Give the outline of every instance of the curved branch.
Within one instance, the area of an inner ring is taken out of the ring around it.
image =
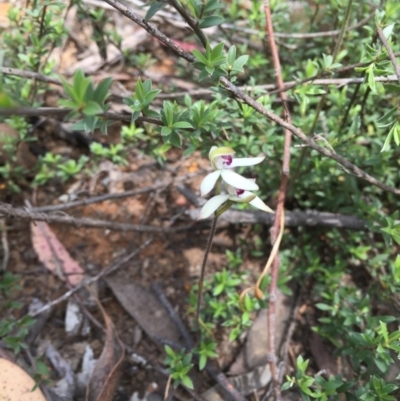
[[[222,76],[221,82],[228,91],[237,98],[242,100],[261,114],[265,116],[279,125],[289,130],[304,143],[311,148],[331,159],[335,160],[339,164],[358,177],[373,185],[378,187],[385,191],[400,195],[400,189],[391,187],[383,183],[370,175],[343,157],[325,148],[318,145],[314,140],[310,138],[300,129],[287,122],[272,112],[264,108],[260,103],[256,101],[234,85],[226,78]]]
[[[45,116],[60,117],[62,118],[68,115],[72,110],[67,108],[47,107],[32,108],[28,107],[18,107],[14,108],[0,108],[0,116],[10,116],[14,115],[23,116]],[[131,114],[122,114],[110,112],[107,112],[96,115],[107,119],[111,120],[120,121],[131,122]],[[159,120],[148,117],[139,117],[135,120],[138,122],[146,122],[161,126],[164,124]]]

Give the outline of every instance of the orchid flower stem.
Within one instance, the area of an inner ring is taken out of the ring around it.
[[[200,309],[202,301],[202,294],[204,277],[205,273],[205,269],[209,253],[210,252],[213,240],[216,229],[217,220],[219,216],[215,213],[213,218],[211,227],[208,239],[201,268],[200,278],[198,284],[198,295],[196,311],[196,322],[199,333],[200,333],[200,325],[199,321],[200,315]]]

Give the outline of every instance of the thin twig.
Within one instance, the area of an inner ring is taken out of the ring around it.
[[[6,117],[15,115],[20,116],[47,116],[58,117],[63,118],[70,114],[72,110],[67,108],[47,107],[40,107],[36,108],[32,107],[16,107],[14,108],[0,108],[0,116],[6,116]],[[120,121],[131,122],[131,113],[123,114],[116,113],[110,112],[106,112],[104,113],[100,113],[96,116],[101,117],[106,119]],[[161,126],[164,124],[159,120],[148,117],[138,117],[136,121],[139,122],[146,122]]]
[[[166,188],[171,182],[166,183],[158,184],[151,186],[134,190],[127,191],[119,193],[111,193],[79,200],[61,204],[35,207],[30,208],[31,212],[40,213],[45,213],[65,210],[76,207],[112,200],[125,198],[142,194],[158,190],[162,190]]]
[[[179,3],[177,0],[168,0],[172,7],[176,9],[177,11],[188,24],[192,29],[198,37],[204,47],[205,48],[207,44],[207,39],[204,34],[199,25],[186,11]]]
[[[190,350],[194,347],[194,343],[188,331],[180,318],[166,297],[160,285],[158,284],[152,284],[152,288],[155,294],[158,299],[162,304],[167,311],[170,317],[178,329],[180,333],[184,339],[185,343],[187,349]]]
[[[370,64],[370,62],[361,62],[346,66],[339,67],[328,72],[323,72],[319,75],[295,81],[290,81],[284,82],[284,89],[277,89],[277,84],[270,84],[249,86],[247,85],[238,87],[239,89],[247,91],[260,90],[258,89],[269,91],[270,95],[291,89],[302,84],[307,83],[315,85],[333,85],[342,86],[365,83],[365,79],[356,77],[352,78],[322,78],[322,76],[333,73],[337,74]],[[194,90],[166,93],[160,93],[156,98],[162,100],[179,98],[188,95],[195,97],[208,97],[216,93],[209,89],[192,89]],[[0,71],[4,74],[14,75],[39,80],[45,82],[53,79],[45,76],[27,71],[13,69],[4,67],[0,67]],[[374,82],[388,83],[393,82],[398,80],[397,76],[395,74],[387,76],[374,76]],[[124,122],[129,114],[123,115],[113,114],[117,117],[121,115],[120,119]],[[54,114],[64,118],[65,111],[58,114]],[[111,96],[115,98],[122,99],[119,95],[112,94]],[[46,113],[52,113],[52,109],[48,108]],[[139,117],[138,121],[147,121],[147,119],[142,119]],[[400,53],[393,53],[396,57],[400,56]],[[28,113],[33,113],[28,107],[27,110]],[[62,84],[55,81],[50,83]],[[53,113],[59,113],[55,111]],[[152,121],[148,119],[150,123]]]
[[[128,232],[133,231],[145,233],[173,233],[189,229],[193,226],[185,226],[173,228],[141,225],[124,223],[113,222],[104,220],[100,220],[88,218],[77,218],[67,215],[57,215],[31,212],[23,208],[15,208],[8,204],[0,203],[0,217],[4,216],[12,218],[17,218],[30,221],[44,221],[48,223],[58,223],[76,226],[77,227],[88,227]]]
[[[283,89],[277,89],[277,85],[273,84],[257,85],[251,86],[247,85],[243,86],[238,86],[239,89],[245,91],[266,90],[271,95],[294,88],[308,82],[311,85],[336,85],[340,87],[348,85],[359,84],[365,83],[365,79],[356,77],[352,78],[321,78],[311,77],[297,81],[290,81],[284,82],[284,86]],[[195,89],[193,90],[170,93],[162,93],[157,96],[157,99],[173,99],[183,97],[187,95],[200,98],[204,97],[208,97],[216,93],[209,89]],[[374,76],[374,82],[390,83],[398,80],[395,74],[387,76]],[[370,63],[358,63],[350,66],[352,68],[344,67],[333,72],[347,71],[351,69],[369,64]]]
[[[200,319],[200,309],[202,300],[202,296],[203,284],[205,272],[208,256],[212,246],[212,242],[215,234],[218,217],[216,214],[214,214],[208,238],[201,268],[200,277],[198,283],[198,296],[196,310],[196,323],[198,326],[200,336],[199,317]]]
[[[17,76],[22,78],[26,78],[54,84],[58,85],[62,85],[62,83],[59,79],[46,76],[36,72],[22,70],[6,67],[0,67],[0,70],[2,74]]]
[[[277,38],[298,39],[311,39],[316,38],[336,36],[340,34],[340,30],[334,30],[330,31],[326,31],[310,33],[276,33],[273,35]],[[375,16],[375,11],[368,16],[360,21],[356,24],[352,26],[347,28],[346,31],[351,31],[359,28],[363,26]],[[240,30],[245,33],[252,34],[258,34],[259,32],[258,30],[246,28]],[[237,31],[238,29],[237,25],[227,24],[222,24],[222,27],[226,29],[231,29]]]
[[[119,1],[115,0],[102,0],[107,3],[119,11],[128,18],[133,21],[159,40],[165,45],[172,50],[179,56],[185,59],[190,62],[194,62],[195,58],[192,54],[185,51],[172,40],[152,25],[148,23],[136,13],[131,9],[127,7]]]
[[[387,52],[392,63],[397,77],[400,84],[400,66],[397,61],[392,49],[389,44],[388,41],[385,36],[382,29],[378,24],[377,26],[377,30],[379,37]]]

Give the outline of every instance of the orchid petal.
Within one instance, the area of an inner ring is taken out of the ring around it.
[[[215,146],[210,149],[209,156],[210,161],[212,165],[215,169],[221,169],[225,167],[226,167],[226,165],[223,159],[224,156],[229,157],[230,155],[230,160],[232,160],[235,153],[235,152],[232,148],[228,147],[215,147]]]
[[[232,148],[228,147],[219,147],[213,146],[210,150],[209,154],[209,158],[211,161],[216,157],[217,157],[228,155],[232,155],[232,157],[235,153],[235,152]]]
[[[266,212],[273,213],[275,212],[267,206],[259,197],[256,197],[248,203],[252,204],[251,205],[257,208]]]
[[[221,175],[224,181],[228,184],[234,187],[239,189],[252,191],[253,190],[258,190],[259,188],[258,186],[255,182],[240,175],[231,170],[225,169],[221,171]]]
[[[264,157],[245,158],[234,158],[229,168],[231,168],[243,166],[250,166],[255,165],[261,162],[266,158],[263,156]]]
[[[201,196],[204,196],[210,192],[214,187],[217,181],[221,174],[221,170],[217,170],[207,175],[203,180],[200,187]]]
[[[203,219],[207,218],[213,214],[217,209],[229,199],[230,195],[224,194],[226,195],[217,195],[208,200],[202,208],[200,212],[200,214],[199,219]]]

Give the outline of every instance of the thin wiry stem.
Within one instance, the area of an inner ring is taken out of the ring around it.
[[[280,261],[279,254],[279,242],[276,246],[277,241],[282,239],[284,223],[284,206],[287,186],[290,170],[290,152],[292,136],[292,132],[287,128],[285,128],[285,134],[283,154],[281,183],[279,191],[277,208],[273,227],[271,229],[271,243],[276,250],[276,254],[272,262],[271,273],[271,282],[269,288],[269,301],[267,319],[267,326],[268,334],[267,338],[268,356],[272,379],[272,385],[274,389],[276,400],[281,401],[282,399],[277,368],[277,362],[275,341],[276,323],[275,325],[277,294],[277,285]],[[280,61],[275,39],[269,0],[264,1],[264,9],[266,21],[266,32],[271,52],[275,73],[277,85],[279,89],[283,89],[283,82]],[[292,118],[287,103],[287,93],[283,90],[280,95],[284,108],[284,120],[292,125]]]
[[[209,253],[211,249],[213,240],[215,234],[218,215],[214,214],[206,247],[201,268],[200,277],[198,283],[198,296],[196,310],[196,321],[199,328],[200,309],[202,300],[203,281],[204,281],[205,270],[208,258]]]
[[[168,0],[172,7],[174,7],[182,17],[188,24],[192,29],[198,37],[204,47],[205,48],[207,44],[207,39],[203,32],[199,26],[198,22],[194,20],[193,19],[186,11],[177,0]]]
[[[395,55],[388,42],[388,41],[385,36],[381,27],[377,25],[377,30],[379,37],[381,41],[388,53],[390,59],[394,68],[395,72],[399,82],[400,84],[400,66],[396,59]]]

